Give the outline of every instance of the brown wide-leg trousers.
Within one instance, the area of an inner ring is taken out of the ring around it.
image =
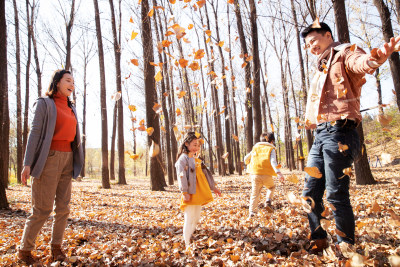
[[[55,214],[53,222],[51,244],[58,245],[62,243],[63,236],[70,210],[69,205],[71,197],[71,193],[73,170],[73,153],[50,150],[45,166],[40,177],[32,179],[32,215],[27,219],[24,230],[21,243],[20,250],[27,251],[33,250],[35,246],[35,240],[40,230],[54,208]]]

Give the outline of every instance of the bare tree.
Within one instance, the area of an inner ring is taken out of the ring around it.
[[[360,139],[360,143],[362,147],[361,152],[359,158],[355,160],[355,170],[356,180],[357,184],[372,184],[376,183],[371,171],[366,150],[366,147],[364,143],[364,136],[362,124],[361,122],[357,128]],[[343,43],[350,43],[349,32],[347,20],[344,0],[334,0],[333,3],[334,11],[335,15],[335,19],[339,41]]]
[[[114,0],[109,0],[111,13],[111,19],[113,35],[114,53],[115,57],[116,79],[116,86],[117,90],[121,95],[121,99],[117,101],[118,115],[118,168],[118,184],[126,184],[125,170],[124,153],[124,141],[123,112],[122,88],[121,86],[122,82],[121,71],[121,18],[122,20],[121,0],[118,1],[119,10],[119,14],[118,19],[119,19],[118,28],[118,33],[117,30],[116,19],[114,5]]]
[[[382,29],[383,35],[385,42],[389,42],[390,38],[394,37],[394,35],[391,20],[390,12],[387,6],[383,0],[373,0],[374,4],[377,8],[381,19],[382,25]],[[391,71],[394,87],[396,92],[398,109],[400,110],[400,59],[399,54],[395,52],[390,55],[389,59],[389,63]]]
[[[39,60],[37,42],[35,31],[36,20],[37,14],[35,14],[35,9],[37,12],[39,3],[35,3],[35,0],[33,0],[33,2],[31,6],[31,15],[30,19],[31,19],[30,27],[27,29],[32,32],[30,33],[33,46],[34,54],[35,66],[35,70],[37,77],[37,81],[38,97],[40,97],[42,93],[42,81],[41,83],[42,74]]]
[[[100,16],[98,4],[98,0],[93,0],[94,3],[95,15],[96,32],[98,45],[99,65],[100,71],[100,95],[101,121],[102,128],[101,132],[102,140],[102,187],[107,189],[110,188],[110,184],[108,162],[108,139],[107,118],[106,95],[106,83],[105,76],[104,57],[102,37],[101,31]]]
[[[9,125],[8,102],[8,88],[7,65],[7,30],[5,10],[5,1],[0,1],[0,58],[3,58],[0,62],[0,130],[0,134],[2,150],[0,152],[0,209],[8,209],[9,207],[6,194],[6,190],[8,179],[8,167],[9,157],[8,153],[9,147]]]
[[[245,109],[246,111],[246,118],[245,135],[247,136],[246,141],[246,152],[248,153],[252,150],[253,144],[253,138],[249,138],[253,136],[253,114],[252,101],[251,78],[251,72],[250,65],[246,63],[245,67],[245,87],[248,88],[246,95]],[[248,52],[245,35],[244,33],[243,26],[242,18],[240,8],[239,0],[234,0],[235,12],[237,23],[237,27],[239,35],[239,38],[241,46],[241,51],[244,59],[248,56]]]
[[[15,29],[16,54],[16,94],[17,116],[17,132],[16,136],[17,140],[17,145],[16,149],[17,153],[17,175],[16,173],[18,183],[21,183],[22,159],[23,154],[22,141],[22,125],[21,102],[21,67],[20,50],[19,23],[19,19],[17,1],[13,0],[14,13]]]
[[[148,0],[143,0],[141,6],[142,32],[143,55],[144,61],[144,75],[145,93],[146,113],[147,127],[153,127],[154,131],[152,135],[148,137],[148,145],[151,146],[153,141],[153,148],[159,146],[160,142],[160,129],[158,116],[153,109],[153,107],[157,99],[157,93],[155,83],[155,72],[154,67],[149,64],[154,61],[153,44],[151,25],[150,17],[148,16],[149,10],[149,4]],[[156,155],[151,155],[150,164],[150,168],[151,190],[156,191],[164,191],[165,178],[161,162],[162,162],[160,154]]]

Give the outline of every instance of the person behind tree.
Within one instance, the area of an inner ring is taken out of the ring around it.
[[[252,182],[252,189],[249,208],[249,218],[255,215],[255,212],[258,204],[261,191],[264,185],[267,189],[265,205],[269,207],[272,205],[271,201],[275,187],[273,179],[273,176],[278,176],[283,182],[283,176],[277,165],[274,133],[263,133],[259,138],[263,141],[255,144],[250,153],[245,156],[244,161],[247,166],[247,172],[250,173]]]
[[[27,185],[27,179],[32,175],[32,214],[27,218],[17,257],[28,265],[34,264],[38,260],[30,253],[34,248],[36,238],[40,230],[48,218],[54,207],[55,214],[52,229],[51,248],[52,260],[64,261],[66,257],[61,248],[63,236],[70,210],[69,205],[71,197],[72,178],[77,178],[81,171],[83,164],[83,154],[76,111],[74,106],[68,98],[75,88],[74,79],[70,72],[66,70],[56,70],[53,75],[51,82],[45,97],[39,97],[36,103],[36,108],[26,148],[22,178],[23,185]]]
[[[344,175],[343,170],[350,167],[360,152],[360,145],[359,136],[356,129],[362,118],[360,111],[360,99],[362,85],[366,83],[365,74],[371,74],[384,63],[394,50],[395,45],[399,42],[400,37],[393,38],[381,48],[371,51],[372,54],[367,54],[360,48],[350,44],[342,44],[334,41],[331,29],[327,24],[316,20],[313,24],[304,29],[301,34],[305,41],[306,47],[313,55],[317,56],[317,70],[309,88],[305,117],[306,127],[315,129],[315,138],[308,157],[307,166],[318,169],[322,176],[317,174],[313,177],[307,174],[303,192],[303,196],[307,198],[309,203],[316,203],[308,216],[311,233],[310,253],[319,253],[328,247],[327,234],[320,223],[324,209],[323,198],[325,189],[327,201],[333,206],[332,210],[335,220],[337,232],[337,247],[340,251],[341,245],[350,246],[355,243],[355,225],[354,216],[349,196],[349,190],[350,176]],[[339,150],[339,145],[347,145],[346,149]]]
[[[178,176],[179,189],[182,193],[180,207],[180,209],[184,211],[184,217],[183,236],[186,248],[189,248],[191,237],[200,219],[202,205],[205,205],[213,200],[212,191],[219,196],[222,194],[216,186],[213,178],[211,174],[205,166],[201,159],[197,158],[201,148],[200,139],[197,137],[195,132],[188,132],[185,136],[179,149],[175,165]]]

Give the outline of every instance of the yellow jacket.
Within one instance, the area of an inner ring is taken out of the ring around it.
[[[271,143],[265,142],[259,142],[253,147],[251,152],[245,156],[244,160],[247,165],[247,172],[251,174],[262,175],[268,175],[275,176],[277,175],[274,169],[271,164],[271,152],[276,149]]]

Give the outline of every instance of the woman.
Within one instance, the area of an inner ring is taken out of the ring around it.
[[[62,240],[70,210],[69,205],[71,195],[72,177],[77,178],[83,166],[83,152],[80,143],[80,137],[76,111],[69,98],[74,89],[74,78],[68,70],[57,70],[54,74],[45,97],[41,97],[37,100],[35,113],[25,153],[24,166],[22,173],[22,182],[25,186],[28,178],[32,175],[32,215],[27,219],[17,257],[28,265],[33,264],[38,260],[30,253],[34,248],[35,240],[37,235],[52,211],[54,206],[55,215],[52,228],[51,251],[53,260],[63,261],[66,257],[61,248]]]

